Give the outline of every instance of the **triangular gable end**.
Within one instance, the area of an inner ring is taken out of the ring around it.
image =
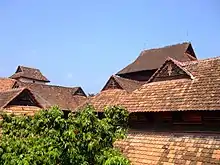
[[[174,62],[173,60],[169,59],[155,72],[155,74],[149,79],[148,83],[151,82],[163,81],[177,79],[181,79],[185,78],[192,79],[192,75],[187,71],[183,68]]]
[[[19,83],[16,81],[12,87],[12,89],[17,88],[19,88]]]
[[[25,89],[20,93],[7,103],[4,107],[6,107],[10,105],[26,106],[36,106],[42,108],[42,107],[38,102],[33,96],[30,92],[29,90]]]
[[[18,73],[23,71],[22,70],[21,66],[18,66],[16,72],[14,73]]]
[[[123,89],[115,79],[112,75],[102,90],[103,92],[103,90],[114,89]]]
[[[73,94],[73,95],[84,96],[86,97],[86,95],[80,86]]]
[[[192,43],[190,43],[187,48],[185,52],[188,56],[194,60],[197,60],[197,58],[193,48],[191,44]]]

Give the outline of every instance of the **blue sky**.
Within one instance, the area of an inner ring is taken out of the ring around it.
[[[216,0],[186,0],[182,1],[170,0],[111,0],[107,1],[99,0],[83,0],[79,1],[71,0],[0,0],[0,58],[1,62],[0,77],[8,77],[16,70],[17,65],[24,65],[39,68],[53,84],[68,86],[82,86],[86,93],[98,92],[103,86],[109,77],[124,67],[135,59],[139,54],[141,50],[151,48],[189,41],[192,43],[196,53],[199,58],[204,58],[216,56],[220,56],[220,1]]]

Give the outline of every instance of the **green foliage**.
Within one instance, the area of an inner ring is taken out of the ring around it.
[[[33,117],[24,116],[20,117],[9,115],[3,115],[3,120],[1,124],[2,130],[2,134],[0,144],[0,165],[12,165],[16,164],[21,165],[67,165],[71,164],[78,165],[128,165],[129,161],[117,150],[113,148],[113,144],[116,140],[124,137],[127,129],[128,112],[124,109],[119,107],[110,107],[105,109],[104,115],[104,119],[99,119],[92,106],[89,106],[84,109],[74,114],[69,114],[68,119],[64,119],[64,114],[58,107],[54,107],[49,110],[42,110]]]

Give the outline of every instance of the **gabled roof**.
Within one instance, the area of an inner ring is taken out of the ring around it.
[[[15,74],[14,74],[11,76],[9,77],[15,79],[22,78],[26,78],[45,82],[50,82],[40,71],[39,69],[26,67],[22,66],[18,66],[17,70],[16,70]]]
[[[0,92],[7,90],[12,89],[13,85],[15,84],[16,80],[8,78],[0,78]]]
[[[136,89],[142,86],[145,82],[141,82],[125,78],[120,77],[118,76],[112,75],[107,82],[102,90],[103,91],[109,89],[112,84],[113,81],[116,85],[116,87],[114,88],[121,89],[122,89],[128,92],[131,92]]]
[[[183,165],[190,164],[219,164],[220,152],[220,136],[211,134],[205,135],[201,133],[197,134],[198,133],[164,133],[158,132],[160,133],[152,132],[130,132],[127,137],[123,140],[117,141],[115,143],[115,147],[119,148],[126,157],[130,160],[132,165],[136,165],[171,164],[179,164]]]
[[[102,112],[106,106],[110,106],[119,105],[119,99],[120,101],[122,97],[124,97],[129,93],[125,90],[121,89],[112,89],[110,90],[106,90],[102,91],[96,95],[92,97],[87,99],[87,100],[77,107],[77,109],[80,109],[88,105],[93,105],[97,112]]]
[[[17,89],[11,89],[6,91],[0,92],[0,108],[4,108],[8,105],[15,99],[19,97],[22,93],[27,92],[29,96],[27,97],[31,97],[31,99],[35,102],[36,106],[41,107],[39,108],[44,108],[45,104],[45,100],[44,100],[40,97],[32,93],[29,89],[25,88],[19,88]]]
[[[17,82],[16,86],[20,88],[21,87],[26,87],[30,89],[40,96],[45,100],[51,104],[49,105],[58,105],[61,109],[66,110],[75,110],[77,106],[78,106],[84,102],[87,98],[84,92],[81,87],[66,87],[51,85],[42,84],[30,83],[26,83],[18,81]]]
[[[185,42],[181,44],[179,44],[173,45],[160,48],[146,50],[142,51],[137,59],[133,62],[117,73],[117,75],[121,75],[123,74],[141,71],[148,70],[154,70],[161,66],[167,58],[168,57],[170,57],[174,59],[182,62],[186,61],[190,61],[195,60],[197,59],[192,47],[191,43]]]
[[[85,102],[78,107],[77,107],[78,109],[83,107],[89,104],[90,105],[94,106],[97,111],[102,112],[106,106],[111,106],[118,105],[119,101],[129,93],[141,87],[145,82],[140,82],[133,80],[128,79],[119,77],[119,76],[112,75],[107,82],[101,92],[94,96],[90,98]],[[111,87],[113,82],[114,82],[114,88]]]
[[[193,75],[187,70],[183,67],[181,66],[181,62],[175,60],[169,57],[168,57],[166,61],[162,64],[162,66],[157,69],[157,70],[151,77],[148,81],[148,83],[151,82],[156,81],[167,80],[168,76],[171,79],[179,78],[181,75],[181,79],[183,77],[193,79]]]
[[[121,105],[125,106],[130,112],[146,112],[169,111],[175,111],[198,110],[220,110],[220,57],[215,58],[197,61],[187,62],[179,62],[182,68],[183,68],[191,74],[193,75],[193,79],[179,79],[163,81],[158,81],[144,84],[141,88],[134,91],[128,96],[121,99]]]

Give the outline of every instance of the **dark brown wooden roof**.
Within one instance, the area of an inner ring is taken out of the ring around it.
[[[186,61],[196,60],[197,59],[192,47],[190,43],[185,42],[185,43],[168,46],[160,48],[146,50],[142,51],[137,59],[133,62],[117,73],[117,75],[120,75],[128,73],[141,71],[148,70],[153,70],[159,68],[164,62],[168,57],[170,57],[181,62]]]
[[[26,67],[22,66],[18,66],[17,70],[16,70],[15,74],[14,74],[11,76],[9,77],[14,79],[23,78],[27,78],[40,81],[46,82],[50,82],[40,71],[39,69]]]
[[[77,106],[78,106],[84,102],[87,98],[84,92],[81,87],[66,87],[51,85],[42,84],[30,83],[26,83],[18,81],[17,80],[17,84],[20,89],[20,87],[24,87],[28,88],[48,102],[53,106],[54,105],[58,105],[61,109],[66,110],[75,110]]]

